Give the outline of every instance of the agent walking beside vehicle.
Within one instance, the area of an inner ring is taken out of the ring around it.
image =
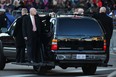
[[[22,8],[22,16],[17,19],[16,22],[16,23],[13,36],[14,36],[16,43],[16,53],[17,51],[16,56],[16,62],[25,62],[25,46],[26,48],[24,37],[23,39],[22,26],[23,26],[22,23],[24,17],[27,16],[28,12],[29,11],[25,8]]]
[[[108,59],[106,60],[106,64],[109,60],[109,50],[110,44],[110,40],[112,36],[113,30],[113,19],[108,16],[107,16],[106,12],[106,8],[105,7],[101,7],[99,11],[99,14],[95,16],[92,17],[96,18],[101,25],[105,30],[106,36],[106,47],[107,45],[106,50]]]
[[[23,23],[23,36],[26,42],[27,47],[28,61],[30,63],[38,62],[36,60],[36,55],[37,57],[39,50],[40,52],[40,47],[41,41],[40,41],[41,27],[40,26],[42,25],[40,20],[39,19],[38,14],[37,16],[37,12],[35,8],[30,8],[30,15],[29,15],[25,17],[24,16]]]
[[[41,41],[42,32],[41,34],[42,30],[41,32],[42,29],[41,29],[44,24],[43,25],[42,20],[47,19],[51,19],[49,18],[50,16],[49,15],[42,17],[41,18],[38,14],[37,16],[37,10],[34,8],[30,8],[30,15],[26,16],[23,20],[23,36],[26,42],[27,46],[28,59],[29,63],[31,63],[40,62],[41,60],[41,55],[43,57],[41,54],[43,53],[40,48],[41,48],[42,44],[42,39]]]

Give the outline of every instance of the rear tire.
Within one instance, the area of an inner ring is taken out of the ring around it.
[[[91,65],[87,65],[82,67],[83,73],[86,75],[91,75],[95,74],[97,67],[96,65],[92,64]]]
[[[52,69],[52,67],[46,66],[33,66],[34,71],[35,71],[39,74],[45,74],[47,71]]]
[[[6,59],[3,52],[3,49],[1,39],[0,42],[0,70],[3,70],[5,66],[6,62]]]

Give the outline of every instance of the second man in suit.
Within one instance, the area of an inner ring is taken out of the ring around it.
[[[16,62],[25,62],[25,46],[26,48],[24,37],[23,39],[22,26],[22,22],[24,17],[27,16],[28,10],[26,8],[22,8],[22,13],[21,11],[22,15],[22,16],[17,19],[16,22],[16,23],[13,35],[15,39],[16,43],[16,53],[17,51],[16,56]]]

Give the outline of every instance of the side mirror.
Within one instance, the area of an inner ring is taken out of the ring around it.
[[[8,31],[7,28],[3,28],[5,27],[1,28],[1,33],[6,33]]]

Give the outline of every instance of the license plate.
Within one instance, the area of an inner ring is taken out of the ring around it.
[[[77,54],[76,57],[76,59],[86,59],[86,55],[84,54]]]

